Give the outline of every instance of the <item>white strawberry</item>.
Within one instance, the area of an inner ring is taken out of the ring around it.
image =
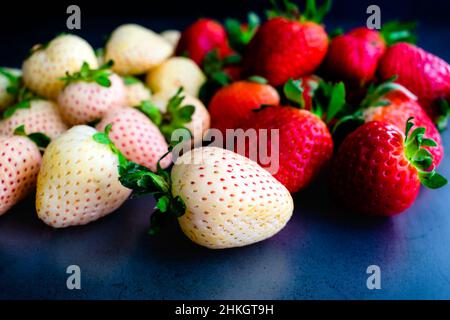
[[[178,89],[178,88],[183,87],[186,93],[197,98],[201,87],[206,82],[206,77],[200,68],[193,60],[183,57],[172,57],[150,71],[147,76],[146,81],[147,84],[154,93],[158,93],[163,92],[168,95],[174,95]]]
[[[128,107],[110,111],[105,116],[101,122],[97,126],[98,131],[104,131],[108,125],[112,125],[109,136],[112,141],[125,156],[128,159],[148,168],[156,172],[158,160],[164,155],[168,153],[168,145],[158,128],[144,113],[135,108]],[[171,164],[171,158],[170,154],[161,161],[161,165],[164,169]]]
[[[160,33],[160,35],[169,43],[170,43],[175,49],[177,45],[181,36],[181,32],[177,30],[166,30]]]
[[[67,75],[64,79],[67,83],[66,87],[59,93],[58,102],[61,113],[66,122],[71,125],[86,124],[101,119],[108,111],[125,106],[126,93],[126,89],[122,78],[110,71],[111,63],[107,63],[98,69],[90,69],[89,65],[85,63],[79,72]]]
[[[174,48],[166,40],[156,33],[144,27],[134,24],[127,24],[119,27],[112,33],[105,47],[105,57],[106,61],[113,60],[114,62],[113,70],[121,75],[134,75],[143,74],[147,72],[152,68],[158,65],[173,54]]]
[[[98,219],[116,210],[129,197],[131,190],[122,186],[118,180],[118,171],[119,159],[117,154],[109,146],[102,143],[102,133],[98,133],[95,129],[87,126],[75,126],[57,139],[51,142],[46,151],[43,158],[37,184],[36,206],[38,217],[52,227],[59,228],[71,226],[82,225]]]
[[[17,128],[16,133],[24,136],[0,136],[0,216],[6,212],[27,195],[35,188],[36,182],[42,159],[39,147],[43,148],[49,143],[49,138],[44,135],[36,133],[32,134],[28,137],[25,134],[23,126]]]
[[[186,94],[185,95],[181,88],[174,96],[170,96],[163,92],[152,96],[152,102],[160,111],[163,115],[163,123],[159,125],[162,132],[169,142],[172,134],[175,129],[184,128],[188,129],[193,137],[193,144],[197,146],[200,145],[206,132],[210,127],[210,116],[208,111],[202,102],[196,98]],[[181,119],[183,123],[179,123],[177,113],[187,106],[192,106],[194,111],[188,118]]]
[[[6,109],[3,115],[3,120],[0,121],[0,135],[11,136],[16,128],[23,124],[29,133],[35,133],[39,132],[46,135],[52,139],[56,138],[68,129],[59,112],[58,107],[54,102],[48,100],[36,99],[23,101]]]
[[[126,98],[125,105],[131,107],[140,105],[143,101],[147,101],[151,99],[151,91],[143,82],[136,78],[131,76],[126,76],[128,77],[124,77],[124,81],[126,88]]]
[[[283,228],[291,217],[293,210],[293,199],[286,188],[256,163],[244,157],[227,150],[213,147],[202,147],[190,151],[178,158],[171,171],[171,176],[166,172],[160,170],[157,174],[129,165],[122,173],[120,180],[126,186],[134,189],[137,194],[153,193],[157,198],[157,205],[158,211],[152,215],[152,231],[158,228],[158,220],[171,213],[179,217],[179,223],[183,231],[191,240],[200,245],[214,249],[230,248],[244,246],[264,240],[273,236]]]
[[[17,95],[19,91],[21,78],[21,70],[0,67],[0,113],[4,109],[11,105],[15,102]]]
[[[64,34],[57,37],[45,45],[38,45],[33,48],[30,56],[24,61],[22,69],[23,71],[23,79],[25,86],[36,93],[40,96],[52,99],[56,99],[60,91],[64,87],[64,82],[60,79],[68,73],[73,73],[79,71],[84,62],[88,63],[92,68],[97,68],[97,60],[93,48],[83,39],[75,35]]]

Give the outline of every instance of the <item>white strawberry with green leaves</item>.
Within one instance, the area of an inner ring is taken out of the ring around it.
[[[177,216],[182,230],[194,243],[213,249],[220,249],[244,246],[270,238],[282,229],[291,217],[293,210],[293,199],[286,188],[256,163],[249,159],[227,150],[213,147],[202,147],[190,151],[177,159],[170,173],[161,169],[156,174],[131,162],[121,169],[120,181],[138,195],[151,193],[156,197],[158,210],[152,216],[152,232],[158,231],[160,219],[172,215]]]
[[[183,88],[179,88],[175,95],[170,96],[165,93],[161,93],[153,95],[151,100],[153,105],[157,107],[162,115],[159,122],[157,118],[155,123],[159,126],[161,131],[169,142],[172,140],[172,134],[175,130],[184,128],[188,130],[192,138],[192,145],[199,146],[202,142],[203,138],[210,126],[211,119],[208,111],[202,102],[198,99],[183,92]]]
[[[141,81],[139,79],[132,76],[127,76],[123,78],[126,89],[126,94],[125,105],[130,107],[134,107],[140,105],[144,101],[149,101],[151,98],[151,90]]]
[[[138,109],[144,110],[144,112],[148,110],[148,103],[144,102],[141,108],[132,108],[130,107],[112,110],[106,114],[100,123],[95,127],[100,131],[106,131],[112,141],[126,158],[148,168],[153,171],[156,171],[158,161],[169,151],[167,142],[157,127],[148,116]],[[160,161],[161,167],[166,168],[171,164],[171,155],[169,154]]]
[[[118,166],[123,156],[118,156],[118,151],[104,144],[104,133],[100,133],[91,127],[82,125],[73,127],[57,139],[50,143],[43,157],[41,169],[38,176],[36,200],[36,208],[38,217],[50,226],[57,228],[82,225],[98,219],[114,211],[122,205],[130,195],[131,191],[121,185],[118,179],[119,175]]]
[[[98,67],[96,55],[92,47],[83,39],[75,35],[64,34],[58,36],[46,44],[34,46],[31,51],[31,55],[25,60],[22,67],[23,73],[23,81],[25,86],[40,96],[51,99],[56,99],[59,93],[64,86],[64,81],[60,80],[68,73],[78,72],[81,68],[84,62],[88,63],[91,67],[96,68]]]
[[[106,61],[111,60],[115,62],[112,70],[121,75],[137,75],[146,73],[152,68],[158,65],[172,55],[174,50],[173,46],[158,34],[142,26],[134,24],[126,24],[119,27],[113,31],[105,47],[105,57]]]
[[[34,190],[42,159],[40,149],[46,147],[50,141],[48,137],[39,133],[34,133],[27,136],[23,125],[14,130],[16,135],[12,136],[0,136],[0,216],[5,213],[21,200]]]
[[[60,114],[57,104],[51,101],[32,97],[7,108],[3,114],[3,118],[0,122],[0,135],[11,136],[16,128],[23,125],[27,128],[27,132],[32,133],[43,133],[52,139],[56,138],[66,131],[67,131],[68,127],[63,120]]]
[[[0,67],[0,112],[11,105],[16,101],[17,96],[19,92],[21,81],[21,71],[16,69],[6,68]]]
[[[83,64],[80,71],[72,74],[67,74],[63,79],[66,83],[66,85],[59,95],[58,102],[62,116],[67,123],[71,125],[87,124],[101,119],[108,111],[125,106],[126,90],[123,79],[111,71],[112,62],[111,61],[96,69],[91,69],[87,63]]]

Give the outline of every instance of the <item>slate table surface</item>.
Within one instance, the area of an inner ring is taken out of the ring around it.
[[[251,246],[236,249],[216,251],[205,249],[192,243],[184,236],[175,222],[171,224],[159,235],[151,237],[146,234],[154,202],[151,197],[130,200],[118,211],[103,219],[82,227],[54,230],[43,224],[35,215],[33,195],[0,218],[0,299],[409,299],[450,299],[450,186],[434,191],[423,189],[413,207],[403,214],[389,219],[374,219],[349,217],[331,201],[323,180],[295,196],[295,211],[293,217],[284,230],[271,239]],[[57,33],[43,26],[17,35],[4,35],[2,40],[9,48],[0,52],[0,64],[17,66],[36,39],[45,39]],[[431,27],[421,26],[420,31],[420,45],[450,62],[450,26]],[[109,32],[117,23],[106,18],[102,21],[90,21],[89,29],[81,34],[97,46],[101,40],[100,35]],[[66,267],[77,264],[81,269],[81,290],[68,290],[66,286]],[[366,286],[368,265],[378,265],[381,269],[381,290],[369,290]],[[157,30],[167,29],[178,22],[161,20],[152,22],[136,20]],[[440,167],[442,173],[450,178],[450,158],[447,153]],[[450,151],[450,131],[443,133],[444,147]]]

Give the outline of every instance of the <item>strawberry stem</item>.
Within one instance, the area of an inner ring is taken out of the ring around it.
[[[111,82],[109,78],[112,75],[111,68],[113,66],[113,62],[114,61],[110,60],[99,68],[97,69],[91,69],[88,63],[86,62],[83,63],[80,71],[71,74],[67,72],[65,77],[59,79],[65,81],[67,86],[70,83],[81,81],[86,82],[94,82],[104,87],[111,87]]]
[[[47,147],[51,141],[51,139],[46,135],[42,133],[35,133],[27,134],[25,130],[25,126],[21,125],[14,130],[14,135],[27,137],[37,145],[40,150],[40,151],[44,151]]]
[[[270,19],[276,17],[284,17],[288,19],[302,21],[300,22],[310,21],[318,23],[321,23],[326,14],[330,11],[332,4],[332,0],[326,0],[319,6],[317,6],[316,0],[307,0],[305,10],[302,15],[297,5],[292,2],[288,0],[271,0],[272,9],[267,11],[266,15]]]

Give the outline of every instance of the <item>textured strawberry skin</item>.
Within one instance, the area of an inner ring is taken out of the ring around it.
[[[402,212],[411,206],[418,194],[420,187],[420,183],[417,170],[409,163],[404,154],[404,134],[396,127],[386,122],[372,121],[363,125],[346,137],[339,149],[333,163],[330,182],[333,194],[337,200],[356,212],[384,216],[391,216]]]
[[[163,136],[155,125],[151,121],[148,117],[136,109],[132,108],[124,108],[114,110],[108,113],[97,126],[98,131],[104,131],[107,124],[112,124],[110,138],[113,142],[125,156],[127,159],[146,167],[153,171],[156,171],[158,161],[162,156],[168,152],[168,146]],[[167,167],[171,164],[171,157],[169,153],[160,163],[163,169]]]
[[[384,80],[388,79],[394,75],[398,76],[397,82],[401,84],[418,96],[420,104],[425,109],[432,119],[436,116],[436,111],[433,107],[433,102],[439,98],[450,98],[450,66],[447,62],[424,50],[408,43],[398,43],[388,48],[385,54],[380,61],[379,70],[380,77]]]
[[[0,216],[3,214],[32,191],[36,184],[36,181],[41,163],[41,155],[39,150],[35,144],[27,138],[18,136],[8,137],[0,137]]]
[[[386,106],[371,108],[367,109],[364,113],[365,122],[374,121],[384,121],[394,125],[401,131],[405,132],[407,120],[413,116],[415,127],[424,127],[426,130],[425,137],[433,139],[437,143],[437,147],[425,147],[433,156],[433,164],[436,168],[442,159],[444,154],[444,150],[441,135],[432,121],[421,106],[416,101],[406,97],[402,94],[394,91],[387,94],[384,98],[392,102],[390,105]]]
[[[281,230],[291,217],[293,210],[293,200],[286,188],[256,163],[248,159],[226,149],[211,147],[195,148],[186,153],[176,161],[171,173],[172,183],[172,192],[174,196],[179,196],[183,199],[186,206],[186,213],[179,218],[179,224],[186,236],[196,243],[212,249],[220,249],[244,246],[270,238]]]
[[[275,89],[269,85],[245,81],[239,81],[220,89],[213,97],[208,108],[212,122],[211,127],[218,129],[225,133],[227,129],[234,129],[239,128],[241,124],[247,122],[254,115],[253,110],[258,109],[263,105],[278,105],[280,101],[279,95]]]
[[[332,157],[333,149],[333,141],[330,133],[325,123],[315,115],[308,111],[290,107],[267,107],[262,110],[255,113],[254,117],[249,121],[247,129],[252,128],[258,130],[258,139],[259,141],[259,129],[279,129],[279,167],[277,172],[271,172],[275,178],[283,184],[291,193],[295,193],[308,185],[312,180],[324,167]],[[257,141],[249,141],[246,150],[246,155],[256,154],[255,148],[258,148],[259,142]],[[272,154],[270,133],[267,142],[268,155]],[[269,166],[259,159],[260,166],[267,168]]]
[[[378,32],[363,28],[357,28],[345,35],[339,36],[333,39],[330,45],[328,54],[325,63],[325,69],[328,75],[336,80],[341,80],[355,84],[363,85],[374,78],[377,69],[378,63],[386,48],[384,41],[381,37]]]
[[[228,44],[227,34],[223,26],[211,19],[200,19],[188,27],[182,34],[177,46],[176,51],[177,55],[182,55],[187,53],[190,58],[200,65],[208,52],[214,49],[219,49],[219,54],[222,58],[230,55],[232,51]]]
[[[68,127],[63,120],[56,104],[50,101],[44,100],[32,100],[30,103],[30,108],[17,110],[13,115],[0,121],[0,135],[11,136],[14,134],[14,130],[23,124],[27,133],[43,133],[53,140],[66,131]]]
[[[290,78],[296,78],[313,73],[319,66],[325,57],[328,49],[328,36],[322,26],[312,22],[306,22],[302,23],[289,20],[285,18],[275,18],[268,21],[261,26],[250,43],[245,53],[243,64],[245,74],[250,75],[257,75],[265,77],[272,85],[277,86],[283,84]]]

